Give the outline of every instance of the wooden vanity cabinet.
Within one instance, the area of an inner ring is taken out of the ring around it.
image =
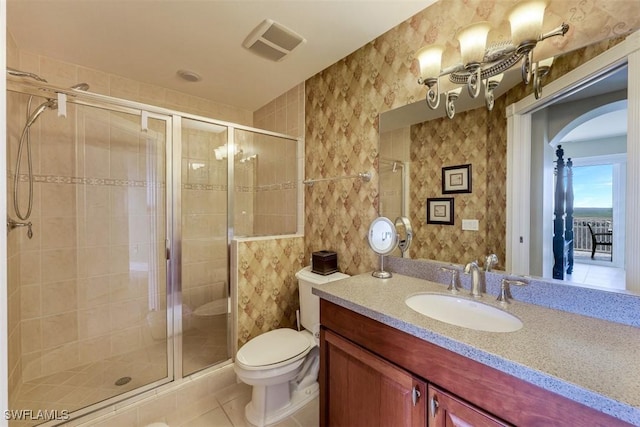
[[[428,385],[428,399],[429,415],[428,426],[431,427],[497,427],[510,425],[487,413],[482,411],[433,385]]]
[[[321,426],[370,427],[469,427],[496,427],[508,425],[487,414],[417,377],[330,331],[324,330],[321,334],[324,347],[325,367],[324,388],[327,392],[323,407],[325,411],[321,412]]]
[[[320,426],[334,427],[383,426],[496,426],[507,425],[530,426],[626,426],[630,425],[608,415],[541,388],[453,352],[325,300],[321,298],[320,369]],[[438,401],[435,411],[429,409],[432,396]],[[415,389],[419,395],[412,398]]]
[[[323,356],[325,365],[324,389],[328,391],[323,405],[326,410],[321,416],[321,425],[336,427],[340,426],[349,427],[363,426],[370,427],[426,427],[426,382],[331,332],[326,330],[321,332],[321,342],[324,347]]]

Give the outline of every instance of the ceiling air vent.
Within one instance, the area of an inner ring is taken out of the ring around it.
[[[300,44],[306,40],[293,31],[269,19],[265,19],[244,41],[243,46],[258,55],[274,61],[278,61],[282,59]]]

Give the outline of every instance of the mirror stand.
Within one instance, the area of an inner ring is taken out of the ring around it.
[[[390,278],[392,277],[392,273],[384,270],[384,255],[380,254],[380,270],[374,271],[372,272],[372,276],[377,278],[384,279]]]

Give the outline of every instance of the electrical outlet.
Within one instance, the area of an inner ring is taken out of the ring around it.
[[[479,220],[473,219],[463,219],[462,222],[462,230],[475,231],[479,231]]]

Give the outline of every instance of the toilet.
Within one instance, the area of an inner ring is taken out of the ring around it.
[[[317,382],[319,367],[319,298],[312,294],[312,285],[320,285],[349,277],[348,275],[337,272],[329,275],[322,275],[311,272],[311,267],[306,267],[295,274],[298,280],[300,304],[300,323],[304,329],[300,331],[287,328],[272,330],[254,338],[241,347],[237,353],[234,368],[239,379],[252,387],[252,398],[245,408],[245,417],[251,424],[260,427],[279,422],[295,412],[318,395],[319,387]]]

